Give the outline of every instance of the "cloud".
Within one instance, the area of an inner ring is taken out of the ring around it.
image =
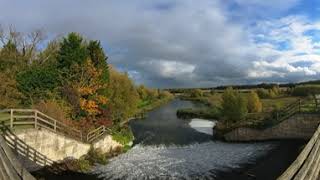
[[[222,1],[163,0],[119,1],[114,0],[106,1],[101,0],[93,1],[80,0],[74,1],[57,0],[53,1],[39,0],[22,1],[8,0],[0,0],[0,23],[8,25],[13,24],[18,30],[27,31],[37,28],[43,28],[50,34],[63,34],[73,31],[80,32],[89,38],[101,40],[109,56],[109,63],[128,73],[137,83],[143,83],[155,87],[189,87],[212,86],[224,84],[241,83],[260,81],[275,81],[279,76],[282,81],[291,81],[290,78],[297,79],[302,76],[315,76],[318,72],[318,55],[315,48],[320,46],[312,37],[303,34],[309,30],[318,28],[318,24],[310,22],[302,16],[290,16],[277,20],[254,20],[254,24],[235,20],[233,14],[244,14],[250,18],[255,19],[251,14],[246,13],[245,7],[256,10],[276,8],[277,12],[283,12],[293,7],[301,1],[296,0],[270,1],[246,0],[237,0],[233,1],[241,8],[233,10],[226,6],[231,5]],[[290,63],[302,61],[313,61],[308,67],[299,67]]]
[[[257,24],[255,28],[253,28],[252,38],[256,40],[257,48],[257,55],[259,55],[259,60],[253,61],[253,66],[249,72],[249,77],[257,79],[264,80],[271,78],[275,79],[290,81],[299,81],[309,79],[314,79],[319,78],[320,69],[318,68],[320,64],[320,55],[318,49],[318,41],[314,39],[314,36],[308,35],[306,32],[320,29],[320,23],[316,21],[312,22],[303,16],[289,16],[277,20],[267,21],[263,21]],[[285,44],[289,47],[284,47],[283,44]],[[263,33],[263,36],[259,35]]]

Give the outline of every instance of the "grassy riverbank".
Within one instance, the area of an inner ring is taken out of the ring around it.
[[[239,92],[235,91],[236,95],[243,99],[245,102],[245,106],[244,114],[243,118],[236,118],[232,120],[228,119],[225,108],[226,104],[222,104],[225,99],[223,99],[223,93],[197,93],[197,96],[193,95],[196,93],[185,94],[180,97],[184,100],[189,100],[202,103],[206,106],[202,108],[190,109],[179,109],[177,112],[177,116],[184,119],[197,118],[215,119],[219,121],[218,122],[215,128],[221,134],[225,133],[237,128],[242,127],[247,127],[261,129],[272,126],[282,121],[282,117],[285,117],[285,111],[288,107],[290,105],[297,102],[301,97],[293,96],[289,93],[275,88],[271,90],[255,90],[271,93],[271,95],[267,94],[261,98],[257,97],[261,104],[259,112],[249,112],[248,100],[251,94],[247,92]],[[301,107],[303,111],[309,111],[314,107]],[[241,108],[236,105],[235,109],[236,108]]]

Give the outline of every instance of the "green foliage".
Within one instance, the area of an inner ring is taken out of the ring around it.
[[[259,88],[257,91],[258,96],[263,99],[270,98],[274,98],[278,96],[281,92],[278,86],[273,86],[273,88],[269,89]]]
[[[17,78],[18,88],[24,95],[33,99],[37,99],[44,98],[48,97],[48,93],[53,91],[58,85],[59,84],[57,72],[54,70],[50,68],[42,67],[32,67],[28,69],[19,73],[18,72]]]
[[[259,97],[255,91],[251,91],[249,95],[248,96],[248,102],[247,106],[249,114],[250,113],[258,113],[262,111],[262,104]]]
[[[83,38],[78,34],[73,32],[73,33],[68,34],[68,36],[64,38],[60,46],[61,47],[58,53],[58,68],[64,71],[66,71],[67,74],[73,64],[81,64],[85,61],[88,56],[88,52],[86,46],[84,45]]]
[[[222,101],[221,105],[222,109],[222,115],[225,117],[227,122],[235,122],[241,120],[242,120],[246,117],[247,111],[247,103],[244,97],[238,92],[232,89],[232,87],[230,87],[225,90],[222,96]]]
[[[108,88],[109,106],[112,110],[111,115],[114,122],[116,124],[120,123],[121,120],[125,120],[130,117],[134,115],[137,111],[138,104],[139,100],[139,96],[135,88],[133,83],[127,74],[122,74],[118,72],[111,68],[109,68],[110,74],[110,83],[108,84]]]
[[[124,146],[128,145],[129,143],[133,141],[134,137],[132,132],[130,128],[123,128],[117,129],[117,128],[112,130],[112,136],[113,140],[117,141],[118,142]]]
[[[189,96],[192,98],[198,98],[203,96],[203,94],[201,90],[199,89],[192,89],[190,92]]]
[[[81,172],[86,172],[90,171],[91,167],[92,167],[89,160],[83,159],[85,158],[81,158],[77,160],[76,161],[74,169]]]
[[[189,108],[185,109],[181,109],[177,110],[177,117],[185,119],[196,118],[213,119],[219,119],[221,115],[220,109],[213,107],[209,108],[199,109],[193,109]]]
[[[107,83],[109,78],[109,74],[107,62],[108,57],[106,56],[102,47],[101,46],[100,41],[90,41],[87,47],[90,58],[96,67],[100,68],[103,70],[102,75],[102,79],[101,79],[103,83]]]
[[[108,161],[106,155],[103,153],[102,153],[101,149],[96,149],[92,147],[90,147],[90,149],[85,158],[89,163],[90,165],[94,165],[96,163],[106,165]]]
[[[292,94],[292,95],[297,96],[308,96],[312,95],[313,96],[317,94],[320,94],[320,85],[301,85],[303,86],[298,86],[293,89]]]
[[[16,81],[15,77],[14,73],[13,75],[10,71],[3,71],[5,72],[0,72],[0,98],[1,96],[0,105],[0,109],[9,108],[16,108],[20,106],[21,100],[25,99],[24,98],[23,94],[18,90]]]

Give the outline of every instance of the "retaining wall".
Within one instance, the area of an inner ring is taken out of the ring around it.
[[[310,114],[297,114],[288,119],[273,127],[262,130],[260,130],[249,128],[238,128],[224,135],[224,138],[228,141],[254,141],[264,140],[287,139],[303,139],[307,140],[311,138],[313,134],[316,130],[320,122],[320,115]]]

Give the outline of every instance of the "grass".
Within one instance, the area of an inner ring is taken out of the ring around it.
[[[298,97],[280,97],[276,98],[266,99],[261,99],[263,106],[263,112],[271,112],[273,110],[277,109],[281,109],[291,104],[299,99]]]
[[[129,143],[133,141],[134,137],[132,131],[131,132],[130,128],[122,128],[119,130],[115,130],[117,129],[112,130],[112,136],[113,140],[117,141],[118,142],[124,146],[128,145]]]
[[[165,97],[160,99],[156,99],[152,101],[147,100],[145,101],[141,101],[138,106],[139,110],[138,114],[139,113],[149,111],[154,109],[168,102],[174,98],[174,96],[167,96],[169,97]]]
[[[244,127],[263,128],[271,126],[274,124],[276,124],[274,116],[275,116],[274,112],[277,110],[280,110],[293,103],[297,101],[300,97],[286,96],[280,96],[278,97],[265,99],[261,99],[262,105],[263,103],[263,108],[261,113],[249,113],[244,120],[236,122],[237,123],[227,124],[221,125],[224,123],[219,123],[221,127],[217,127],[225,130],[230,130],[239,127]],[[200,109],[181,109],[177,111],[177,115],[183,118],[196,118],[194,117],[203,118],[211,118],[223,120],[223,118],[219,112],[218,114],[218,110],[221,105],[222,93],[216,93],[214,94],[208,94],[201,97],[195,98],[182,97],[182,99],[192,100],[204,103],[204,104],[208,105],[208,108]],[[305,111],[309,110],[313,107],[304,107]],[[247,93],[241,93],[241,95],[246,96],[249,94]]]
[[[10,114],[6,113],[0,113],[0,122],[3,121],[11,119],[10,118]]]
[[[186,108],[188,109],[179,109],[177,112],[177,116],[180,118],[185,119],[196,118],[213,119],[218,119],[220,117],[220,113],[218,109],[214,108],[196,109]]]

